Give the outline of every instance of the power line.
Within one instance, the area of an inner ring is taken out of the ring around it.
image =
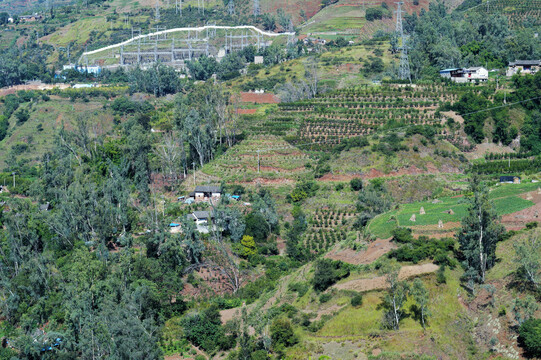
[[[490,108],[480,110],[464,114],[461,115],[462,117],[478,113],[492,110],[502,108],[511,106],[523,103],[528,102],[535,100],[541,99],[541,96],[537,97],[531,98],[528,99],[512,103],[502,105]]]

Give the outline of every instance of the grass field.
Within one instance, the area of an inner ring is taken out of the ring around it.
[[[333,32],[337,32],[344,31],[348,29],[359,29],[363,27],[366,22],[364,18],[364,10],[362,10],[361,6],[338,6],[330,6],[325,8],[308,21],[306,26],[302,27],[302,33]]]
[[[407,227],[412,226],[435,225],[441,220],[445,223],[452,222],[460,222],[463,217],[467,214],[467,205],[464,198],[454,197],[439,198],[440,202],[434,204],[430,201],[426,201],[400,205],[399,210],[394,210],[378,216],[372,220],[369,226],[369,231],[375,235],[382,238],[387,238],[391,236],[391,231],[398,226],[403,226]],[[535,190],[539,187],[539,183],[523,183],[521,184],[505,184],[499,185],[492,190],[489,196],[493,201],[496,211],[500,215],[508,214],[525,209],[533,205],[533,202],[521,198],[516,195]],[[412,214],[416,214],[416,222],[410,221]],[[420,215],[420,210],[422,206],[427,214]],[[446,213],[451,209],[455,214]]]
[[[324,344],[331,338],[341,342],[348,340],[354,342],[359,350],[368,355],[374,348],[383,348],[387,351],[403,353],[423,353],[445,358],[461,358],[465,353],[467,345],[472,339],[469,331],[464,331],[472,326],[470,319],[463,315],[463,308],[457,297],[465,291],[461,289],[459,280],[462,270],[446,271],[447,284],[437,285],[433,275],[424,277],[424,282],[431,294],[429,308],[434,309],[433,314],[428,320],[428,327],[424,332],[418,319],[416,319],[412,310],[413,300],[409,299],[404,308],[406,315],[398,332],[383,330],[381,325],[383,313],[381,306],[384,293],[380,291],[363,294],[363,305],[357,308],[347,305],[329,320],[325,324],[316,334],[304,333],[303,337],[308,341]],[[331,301],[339,302],[340,298]]]

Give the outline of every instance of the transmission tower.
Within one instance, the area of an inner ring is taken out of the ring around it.
[[[401,40],[401,44],[398,50],[401,50],[401,54],[399,67],[399,71],[398,75],[401,80],[409,80],[411,84],[411,76],[409,60],[407,49],[406,38],[403,29],[402,15],[404,11],[402,9],[403,2],[396,2],[397,6],[397,10],[395,11],[397,19],[396,26],[396,31],[399,36]]]
[[[160,20],[160,13],[159,6],[159,2],[160,1],[156,0],[155,11],[155,20],[158,21]]]
[[[254,16],[258,16],[261,15],[261,12],[259,0],[254,0],[253,7],[253,14]]]
[[[228,7],[228,11],[229,15],[234,15],[235,13],[235,7],[234,2],[233,0],[229,0]]]
[[[178,15],[182,16],[182,0],[175,0],[175,11]]]

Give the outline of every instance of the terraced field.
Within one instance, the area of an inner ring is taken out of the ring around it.
[[[314,143],[310,150],[324,150],[341,142],[345,138],[356,137],[369,134],[379,129],[390,126],[433,125],[441,123],[441,118],[435,115],[436,109],[443,103],[457,101],[460,95],[458,91],[449,91],[437,86],[411,88],[396,86],[375,86],[362,88],[338,90],[320,95],[310,100],[278,104],[279,111],[256,126],[259,132],[269,132],[279,135],[287,135],[296,130],[296,141],[290,141],[294,144]]]
[[[228,152],[215,161],[204,166],[202,171],[206,174],[213,176],[217,176],[226,181],[231,182],[249,182],[253,181],[257,178],[270,181],[274,180],[286,183],[296,179],[301,175],[312,171],[304,165],[314,162],[307,155],[297,148],[289,144],[279,137],[273,136],[253,135],[227,151]],[[260,150],[259,157],[259,173],[258,170],[258,150]]]

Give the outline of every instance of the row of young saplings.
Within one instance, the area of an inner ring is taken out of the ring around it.
[[[420,108],[434,108],[442,105],[445,102],[439,101],[421,101],[406,103],[376,102],[370,103],[362,102],[342,102],[338,103],[334,102],[326,102],[306,104],[292,105],[280,108],[284,111],[294,112],[309,111],[316,111],[318,107],[329,108],[367,109],[390,109],[413,108],[417,109]]]
[[[309,121],[318,122],[322,119],[330,121],[335,121],[339,122],[348,121],[354,121],[361,124],[365,123],[369,123],[374,120],[381,119],[386,119],[393,118],[399,120],[408,120],[433,121],[437,120],[434,113],[425,113],[396,115],[391,113],[387,114],[383,113],[368,115],[357,114],[349,115],[351,114],[339,115],[340,114],[333,115],[327,114],[323,115],[315,114],[307,114],[305,120]]]
[[[345,238],[346,234],[342,231],[324,231],[320,229],[319,231],[306,234],[305,244],[309,248],[311,252],[319,253],[320,251],[327,250],[333,245]]]

